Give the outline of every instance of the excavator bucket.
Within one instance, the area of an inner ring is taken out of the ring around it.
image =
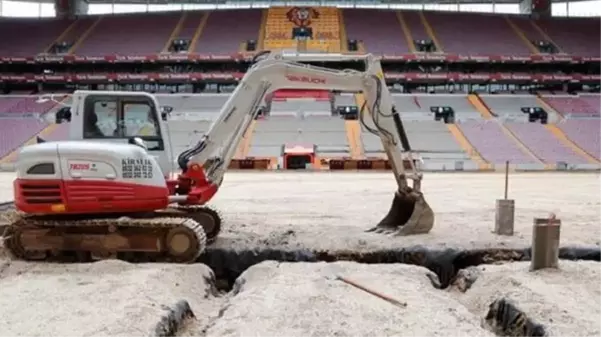
[[[390,209],[386,216],[374,227],[366,231],[371,232],[403,236],[429,233],[434,224],[434,213],[424,198],[423,193],[415,192],[409,186],[406,189],[395,193],[393,201]]]

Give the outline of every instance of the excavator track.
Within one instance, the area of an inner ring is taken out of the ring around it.
[[[19,259],[37,261],[45,260],[65,262],[87,262],[100,259],[115,258],[131,262],[164,262],[187,263],[194,262],[206,248],[206,237],[203,227],[191,218],[183,217],[122,217],[75,220],[47,217],[25,216],[13,211],[11,215],[4,215],[10,222],[3,235],[4,247],[10,254]]]
[[[198,206],[194,205],[188,206],[174,205],[164,210],[156,211],[156,216],[169,217],[189,218],[195,221],[201,225],[205,231],[207,243],[208,244],[215,242],[221,230],[222,218],[219,212],[211,208],[204,206]]]

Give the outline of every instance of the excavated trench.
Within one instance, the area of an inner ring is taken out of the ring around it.
[[[420,246],[408,247],[410,248],[379,250],[365,252],[347,251],[315,251],[308,249],[294,250],[269,247],[260,247],[252,249],[239,250],[217,247],[209,247],[197,261],[213,269],[218,290],[225,292],[231,292],[237,280],[244,271],[253,266],[264,261],[293,262],[325,262],[348,261],[366,264],[389,264],[400,263],[422,266],[433,272],[438,277],[430,277],[431,285],[437,289],[446,289],[460,279],[462,284],[467,284],[467,289],[475,280],[470,279],[469,273],[459,272],[469,267],[501,262],[530,261],[531,249],[501,249],[495,248],[466,250],[450,249],[438,250]],[[534,321],[514,303],[506,298],[499,298],[490,304],[487,311],[482,317],[488,328],[499,336],[547,336],[547,327]],[[176,336],[179,326],[187,318],[194,315],[185,301],[176,305],[158,324],[155,332],[155,336]],[[601,247],[561,247],[559,254],[560,259],[571,260],[601,261]],[[0,203],[0,212],[12,207],[12,203]]]
[[[468,272],[463,272],[469,267],[500,262],[529,261],[531,257],[531,249],[497,249],[459,250],[454,249],[434,250],[419,246],[395,250],[382,250],[367,252],[336,251],[284,250],[269,248],[260,248],[249,250],[234,250],[219,248],[209,248],[197,261],[209,266],[215,273],[217,289],[226,292],[235,291],[234,287],[239,276],[247,269],[254,265],[264,261],[293,262],[325,262],[348,261],[367,264],[387,264],[400,263],[422,266],[433,272],[438,277],[429,277],[434,288],[442,290],[453,284],[461,284],[465,287],[461,291],[465,292],[477,280]],[[494,300],[489,306],[487,312],[482,313],[483,325],[498,336],[548,336],[548,328],[534,320],[510,299],[502,297]],[[560,249],[560,259],[573,260],[601,261],[601,248],[564,247]]]

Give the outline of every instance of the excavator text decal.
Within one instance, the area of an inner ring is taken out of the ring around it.
[[[305,75],[299,75],[289,74],[284,76],[290,81],[294,82],[298,82],[314,84],[326,84],[326,79],[324,78],[307,76]]]
[[[151,160],[145,159],[140,159],[126,158],[122,160],[122,172],[123,178],[128,179],[153,179],[153,164]]]
[[[96,172],[97,170],[96,164],[92,162],[82,161],[69,161],[69,171],[73,172],[74,171],[80,171],[78,172],[85,171],[89,171]]]

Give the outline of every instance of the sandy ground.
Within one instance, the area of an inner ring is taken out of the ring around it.
[[[456,299],[468,308],[470,312],[481,313],[486,312],[490,303],[501,296],[512,300],[520,309],[537,322],[548,327],[549,334],[553,336],[601,336],[601,327],[599,321],[601,314],[601,268],[598,262],[586,261],[560,261],[559,270],[548,269],[532,272],[528,272],[529,262],[521,262],[498,265],[482,265],[475,268],[480,275],[470,289],[463,293],[453,290],[448,291],[454,294]]]
[[[76,265],[38,264],[0,260],[0,335],[40,336],[45,335],[147,335],[168,305],[187,299],[198,318],[183,335],[229,336],[277,335],[283,332],[289,336],[346,335],[491,335],[480,324],[492,300],[501,296],[508,297],[540,323],[550,326],[552,335],[598,335],[601,300],[599,262],[562,262],[559,271],[527,272],[527,263],[480,266],[480,277],[467,292],[434,290],[426,276],[427,269],[405,265],[364,265],[348,262],[310,264],[266,262],[249,268],[238,280],[237,292],[215,297],[209,290],[210,270],[203,265],[182,266],[153,264],[135,265],[114,261]],[[220,192],[211,203],[225,215],[224,232],[216,244],[223,247],[246,248],[265,246],[301,247],[315,249],[352,249],[363,250],[408,246],[419,244],[435,247],[529,246],[532,218],[554,212],[563,220],[561,245],[599,244],[601,194],[598,174],[515,174],[511,177],[510,196],[516,200],[516,236],[498,237],[492,234],[495,200],[503,193],[503,176],[499,174],[427,174],[424,183],[427,199],[436,213],[436,225],[430,234],[410,237],[391,237],[363,232],[387,212],[395,185],[390,173],[232,173],[228,174]],[[337,273],[407,303],[407,307],[400,308],[335,279]],[[12,174],[1,174],[0,201],[12,199]]]
[[[220,305],[219,299],[212,297],[208,281],[212,275],[212,271],[202,264],[192,265],[162,265],[156,264],[134,265],[118,261],[104,261],[92,264],[67,265],[12,262],[0,260],[0,335],[8,336],[149,336],[156,324],[166,312],[166,306],[174,306],[177,301],[184,299],[188,301],[198,318],[196,325],[207,326],[210,320],[217,316]]]
[[[241,284],[239,293],[231,298],[222,316],[207,332],[207,336],[275,336],[281,333],[291,336],[372,336],[491,336],[488,332],[480,327],[480,318],[462,306],[446,292],[434,289],[426,276],[427,270],[421,267],[406,265],[364,265],[350,262],[326,263],[280,263],[269,261],[250,267],[239,279]],[[406,303],[407,307],[398,307],[334,278],[337,274]]]
[[[362,232],[378,222],[388,211],[396,185],[391,173],[347,173],[229,172],[217,196],[210,203],[224,215],[224,231],[215,245],[222,247],[248,248],[262,246],[332,250],[342,249],[365,250],[420,245],[431,247],[524,247],[530,245],[532,221],[534,217],[546,217],[553,211],[562,221],[561,245],[599,245],[601,230],[601,186],[598,173],[515,173],[510,176],[509,197],[516,201],[515,233],[513,237],[497,236],[491,232],[494,226],[495,200],[503,196],[504,175],[496,173],[426,173],[423,183],[426,198],[436,215],[435,227],[429,234],[409,237],[394,237]],[[12,173],[2,173],[0,177],[0,200],[12,200]]]

